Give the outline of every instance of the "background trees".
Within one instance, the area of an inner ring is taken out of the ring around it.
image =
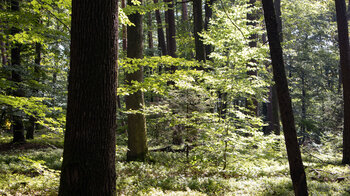
[[[144,0],[144,2],[134,1],[125,6],[121,1],[119,15],[121,31],[117,42],[123,50],[118,51],[119,61],[116,142],[116,192],[121,195],[154,194],[217,194],[230,195],[251,194],[281,195],[293,194],[292,182],[288,173],[288,163],[284,135],[278,136],[280,128],[294,128],[280,125],[273,88],[272,70],[261,1],[185,1],[158,1]],[[11,1],[0,1],[0,47],[2,63],[0,67],[0,153],[7,151],[0,158],[0,190],[14,194],[32,195],[42,193],[46,190],[54,195],[58,192],[59,176],[56,171],[61,167],[61,157],[67,105],[67,74],[69,70],[71,1],[32,0],[19,2],[20,10],[15,12],[11,11]],[[345,194],[349,186],[348,168],[339,164],[342,150],[343,104],[340,73],[336,21],[336,12],[333,0],[284,0],[273,2],[283,25],[278,25],[279,34],[283,34],[283,55],[298,140],[306,170],[309,193],[330,195]],[[35,126],[34,139],[28,139],[26,144],[12,144],[13,136],[10,127],[16,125],[10,118],[17,114],[23,121],[23,126],[28,134]],[[17,43],[21,45],[20,69],[11,66],[11,49],[15,49]],[[82,130],[100,118],[107,119],[109,111],[101,111],[97,108],[87,124],[81,125]],[[84,85],[97,101],[103,88],[94,83],[89,86]],[[102,80],[98,70],[92,69],[91,76],[82,78],[80,82]],[[97,59],[103,56],[99,49],[83,52]],[[21,82],[13,82],[10,76],[13,71],[21,74]],[[196,53],[205,48],[205,62],[196,58]],[[135,157],[133,147],[141,147],[140,159]],[[17,89],[24,89],[25,96],[12,96]],[[72,112],[68,112],[67,133],[73,118]],[[87,46],[93,45],[100,32],[96,30],[96,36]],[[138,133],[132,133],[133,127],[142,127]],[[87,110],[98,106],[90,101]],[[10,33],[13,27],[19,30],[15,35]],[[85,97],[79,103],[85,103],[91,100]],[[98,156],[91,156],[91,161],[96,161]],[[203,41],[204,47],[196,48]],[[84,68],[79,74],[88,73]],[[143,162],[135,162],[131,160],[147,160]],[[201,22],[205,25],[195,29]],[[288,104],[283,104],[283,112]],[[294,149],[297,142],[293,139]],[[84,132],[93,131],[87,128]]]

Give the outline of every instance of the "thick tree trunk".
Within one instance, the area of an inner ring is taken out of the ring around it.
[[[158,48],[160,48],[161,52],[161,56],[164,55],[168,55],[167,50],[165,39],[163,27],[161,17],[160,11],[159,10],[155,10],[155,13],[157,25],[158,44]],[[154,3],[158,3],[158,0],[154,0]]]
[[[13,47],[11,49],[11,64],[14,69],[12,72],[11,80],[17,84],[17,88],[13,93],[14,96],[20,97],[24,97],[25,95],[24,91],[22,88],[20,83],[22,82],[22,77],[19,72],[21,68],[21,46],[22,45],[17,42],[15,42]],[[14,114],[12,118],[13,139],[13,143],[21,142],[25,142],[24,131],[24,127],[22,117],[18,114]],[[11,11],[13,12],[17,12],[20,10],[19,1],[20,0],[11,0]],[[21,31],[15,27],[11,27],[11,35],[15,35],[19,33]]]
[[[336,8],[337,21],[339,46],[340,54],[340,62],[341,68],[343,89],[344,109],[344,119],[343,140],[343,155],[342,164],[350,164],[350,51],[348,31],[348,25],[346,17],[346,9],[345,0],[335,0]]]
[[[199,34],[200,33],[203,31],[203,26],[202,7],[202,0],[193,0],[193,8],[194,26],[194,31],[195,45],[195,49],[196,55],[195,57],[197,61],[201,61],[205,62],[206,59],[205,54],[205,48],[202,40]]]
[[[115,160],[116,105],[117,61],[117,38],[116,36],[118,15],[117,10],[117,0],[111,0],[99,1],[91,0],[72,0],[71,50],[71,59],[69,76],[68,95],[67,116],[62,168],[59,191],[59,195],[107,195],[114,196],[116,185]]]
[[[281,0],[274,0],[274,7],[276,16],[277,26],[279,34],[280,42],[283,42],[283,36],[282,25],[281,8]]]
[[[138,113],[133,114],[128,114],[128,144],[127,161],[145,161],[148,155],[147,139],[146,134],[146,122],[144,114]],[[127,57],[132,58],[143,58],[143,36],[142,19],[142,15],[138,13],[130,15],[129,16],[130,21],[136,26],[130,26],[128,29],[128,44]],[[138,91],[133,94],[126,96],[126,110],[140,110],[144,105],[144,97],[142,91]],[[143,67],[139,64],[139,69],[131,73],[126,73],[126,82],[129,86],[134,81],[143,82]],[[130,0],[129,0],[128,5],[132,4]]]
[[[168,3],[168,9],[165,13],[166,17],[167,27],[166,33],[167,45],[168,55],[175,58],[177,57],[176,54],[176,41],[175,36],[176,32],[175,25],[174,4],[173,0],[164,0],[164,2]]]
[[[205,3],[205,17],[204,26],[204,30],[209,30],[209,22],[212,17],[212,13],[213,13],[212,7],[214,3],[217,0],[206,0]],[[210,45],[205,45],[205,55],[207,60],[209,60],[209,56],[212,51],[212,46]]]
[[[273,70],[274,79],[276,84],[278,98],[282,120],[284,134],[286,145],[289,164],[292,181],[295,195],[300,196],[308,195],[307,185],[306,181],[306,177],[299,147],[298,145],[293,113],[290,95],[288,89],[288,85],[284,66],[282,49],[279,36],[275,12],[274,7],[273,0],[262,0],[263,7],[268,37]]]

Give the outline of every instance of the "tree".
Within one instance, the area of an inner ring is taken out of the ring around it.
[[[343,87],[344,111],[344,116],[343,139],[343,155],[342,164],[350,164],[350,76],[350,51],[348,31],[348,25],[346,15],[346,5],[345,0],[335,0],[336,8],[337,24],[338,32],[339,48],[340,54],[341,74]]]
[[[212,17],[213,10],[212,7],[214,3],[217,0],[206,0],[205,3],[205,12],[204,29],[205,31],[209,30],[209,22]],[[209,56],[212,50],[212,46],[207,44],[206,46],[205,44],[205,51],[206,59],[209,59]]]
[[[176,31],[175,24],[174,4],[173,0],[164,0],[165,3],[168,3],[168,8],[166,12],[165,11],[165,16],[167,25],[166,32],[167,47],[168,55],[170,55],[172,57],[177,57],[176,52],[176,42],[175,35]]]
[[[148,151],[146,133],[146,122],[144,114],[140,113],[129,113],[128,116],[128,144],[127,161],[145,161],[148,155]],[[140,59],[143,58],[143,40],[142,15],[139,13],[135,13],[130,15],[129,16],[129,20],[136,26],[129,26],[127,34],[128,38],[127,57],[130,58],[136,58]],[[144,96],[142,91],[138,89],[138,91],[132,94],[126,96],[126,109],[138,111],[144,107]],[[126,84],[131,85],[133,81],[142,82],[143,80],[143,68],[141,65],[137,65],[137,70],[131,73],[126,73]],[[127,5],[133,5],[131,0],[129,0]]]
[[[291,103],[291,99],[289,93],[287,80],[284,67],[282,47],[281,47],[277,24],[274,8],[273,0],[262,0],[264,15],[268,37],[270,52],[272,63],[274,80],[276,84],[278,98],[284,134],[286,145],[291,177],[292,179],[294,191],[295,195],[308,195],[307,185],[306,181],[306,177],[299,147],[298,145],[293,112]]]
[[[21,50],[22,44],[18,43],[19,42],[15,41],[11,49],[11,64],[13,68],[11,75],[11,80],[16,83],[18,89],[14,90],[13,95],[19,97],[24,97],[25,95],[24,89],[21,87],[22,77],[20,73],[21,67]],[[24,131],[24,126],[21,114],[18,113],[20,112],[16,112],[16,114],[12,115],[12,120],[13,126],[12,124],[13,134],[13,143],[20,142],[25,142]],[[11,11],[15,13],[17,15],[20,9],[20,4],[19,0],[11,0]],[[16,34],[20,33],[20,30],[16,27],[12,27],[11,30],[11,35],[15,36]]]
[[[117,1],[113,0],[102,1],[88,0],[73,0],[72,7],[71,48],[71,59],[69,77],[68,94],[67,117],[61,177],[60,182],[59,195],[115,195],[116,178],[115,167],[115,141],[116,119],[116,86],[117,80],[116,68],[117,64],[116,60],[117,48],[116,36],[117,24]]]
[[[165,40],[163,27],[162,24],[161,15],[159,9],[155,10],[155,14],[157,23],[157,27],[158,43],[158,49],[159,47],[162,53],[160,54],[162,55],[167,55],[167,49]],[[158,3],[158,0],[154,0],[154,3]]]
[[[203,29],[203,25],[202,8],[202,0],[193,0],[193,4],[194,30],[195,46],[195,50],[196,54],[195,56],[196,60],[205,62],[206,59],[205,54],[205,48],[200,36],[199,33],[201,33]]]

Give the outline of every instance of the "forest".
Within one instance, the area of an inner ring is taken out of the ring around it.
[[[350,1],[340,0],[107,0],[0,0],[0,195],[146,195],[158,196],[169,195],[298,195],[350,195],[350,44],[349,39]]]

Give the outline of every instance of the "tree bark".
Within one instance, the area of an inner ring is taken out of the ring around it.
[[[72,0],[71,50],[71,55],[70,69],[68,81],[68,99],[64,148],[62,168],[59,191],[59,195],[107,195],[114,196],[116,185],[115,160],[116,105],[117,61],[117,39],[116,34],[118,21],[117,0],[111,0],[99,1],[91,0]]]
[[[123,51],[126,51],[127,49],[127,27],[128,26],[124,25],[122,27],[122,47]],[[121,3],[121,8],[125,8],[126,6],[126,0],[122,0]]]
[[[291,177],[292,179],[294,191],[295,195],[300,196],[308,195],[306,177],[299,147],[298,145],[293,113],[290,95],[288,89],[288,85],[284,65],[283,58],[283,54],[278,31],[276,16],[275,14],[273,0],[262,0],[263,7],[268,37],[273,70],[273,74],[276,85],[278,98],[282,120],[284,134],[286,145]]]
[[[21,62],[21,49],[22,45],[16,41],[15,40],[14,45],[11,49],[11,64],[14,69],[11,74],[11,80],[16,83],[18,89],[14,90],[13,95],[19,97],[24,97],[25,95],[24,91],[21,86],[22,78],[22,77],[18,71],[22,69]],[[12,142],[14,143],[18,143],[25,142],[24,131],[24,127],[22,117],[20,114],[14,114],[12,117],[13,140]],[[19,12],[20,9],[19,0],[11,0],[11,11],[14,12]],[[11,35],[15,35],[19,33],[21,31],[17,28],[12,26],[11,31]]]
[[[209,22],[212,17],[212,13],[213,13],[212,7],[214,3],[217,0],[206,0],[205,3],[205,15],[204,26],[204,30],[209,30]],[[205,55],[207,60],[209,60],[209,56],[212,51],[212,46],[210,45],[205,45]]]
[[[165,13],[166,17],[167,27],[166,34],[168,55],[175,58],[177,57],[176,52],[176,41],[175,36],[176,32],[175,25],[174,4],[173,0],[164,0],[164,2],[168,3],[168,9]]]
[[[152,56],[154,56],[153,51],[154,46],[153,43],[153,35],[152,20],[152,15],[150,11],[148,14],[148,44],[149,54],[147,55]]]
[[[35,46],[35,57],[34,61],[35,65],[34,70],[34,78],[38,83],[39,81],[39,76],[40,72],[39,68],[41,61],[41,50],[42,46],[40,43],[36,43]],[[26,135],[26,139],[34,139],[34,134],[36,122],[37,121],[35,117],[34,116],[30,116],[29,119],[29,125],[27,129]],[[38,90],[36,89],[35,88],[33,93],[37,94]]]
[[[157,23],[157,27],[158,43],[158,48],[160,48],[161,52],[161,56],[163,55],[167,55],[167,49],[165,39],[163,27],[161,17],[160,11],[159,10],[155,10],[155,14]],[[158,0],[154,0],[154,3],[158,3]]]
[[[193,8],[194,26],[194,31],[195,45],[195,49],[196,55],[195,57],[197,61],[201,61],[205,62],[206,59],[205,54],[205,48],[202,40],[199,34],[200,33],[203,31],[203,26],[202,7],[202,0],[193,0]]]
[[[337,21],[338,34],[340,57],[341,73],[343,88],[344,110],[344,117],[343,140],[343,155],[342,164],[350,164],[350,76],[350,51],[348,31],[348,25],[346,15],[346,7],[345,0],[335,0]]]
[[[187,4],[187,0],[182,0],[182,19],[183,21],[187,21],[188,19],[188,13]]]
[[[144,114],[138,113],[133,114],[128,114],[128,142],[127,161],[145,161],[148,155],[147,139],[146,134],[146,122]],[[142,18],[142,14],[136,13],[129,16],[130,21],[136,26],[130,26],[128,29],[128,42],[127,57],[140,59],[143,58],[143,37]],[[126,110],[139,110],[143,108],[144,104],[144,97],[143,92],[139,90],[133,94],[126,96]],[[131,86],[133,81],[143,82],[143,67],[140,65],[137,66],[140,68],[132,73],[126,73],[126,83]],[[129,0],[127,5],[132,5],[131,0]]]

